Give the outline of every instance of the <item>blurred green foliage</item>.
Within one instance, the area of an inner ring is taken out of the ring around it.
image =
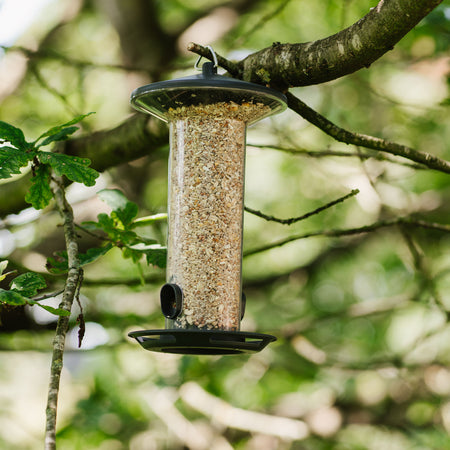
[[[167,355],[145,352],[126,336],[130,330],[164,328],[159,306],[159,288],[164,281],[164,270],[146,264],[142,272],[116,248],[86,267],[81,299],[86,323],[85,341],[78,351],[76,305],[67,344],[60,401],[58,443],[60,449],[160,449],[207,448],[332,450],[439,449],[450,448],[450,330],[447,323],[450,306],[450,237],[442,231],[397,226],[340,238],[320,236],[300,240],[243,258],[243,283],[248,305],[241,330],[275,334],[279,340],[257,355],[216,357]],[[246,206],[280,218],[298,217],[358,188],[360,194],[290,227],[245,214],[244,244],[247,251],[287,237],[322,230],[354,228],[395,217],[411,217],[432,223],[449,224],[449,175],[410,167],[400,160],[382,159],[373,151],[337,143],[290,111],[249,128],[246,170]],[[152,55],[141,68],[123,40],[127,34],[135,50],[147,43],[134,35],[125,19],[141,2],[128,2],[130,10],[120,21],[110,8],[125,2],[55,1],[15,45],[39,50],[27,58],[20,50],[7,50],[0,61],[0,70],[14,79],[1,93],[0,120],[15,124],[35,140],[43,130],[90,110],[97,112],[82,125],[82,134],[111,129],[129,116],[129,92],[146,83],[192,73],[196,57],[177,47],[168,64]],[[389,139],[450,160],[449,79],[449,6],[443,3],[410,32],[395,48],[367,69],[323,85],[292,89],[293,93],[329,119],[349,130]],[[355,22],[376,5],[377,1],[331,0],[229,2],[154,0],[154,19],[167,35],[167,41],[181,43],[184,30],[190,29],[190,39],[204,45],[212,44],[217,52],[233,60],[277,42],[306,42],[331,35]],[[50,348],[54,325],[52,318],[27,307],[18,311],[2,310],[0,334],[0,447],[10,449],[35,449],[42,443]],[[134,203],[143,217],[167,211],[167,154],[157,159],[143,158],[102,172],[95,187],[67,189],[78,223],[97,221],[98,214],[116,221],[113,228],[135,219]],[[10,261],[9,270],[41,272],[50,288],[59,289],[63,279],[45,271],[45,260],[65,248],[57,214],[49,207],[38,215],[29,210],[3,217],[0,228],[0,257]],[[263,412],[271,425],[277,417],[289,418],[296,427],[306,423],[309,434],[298,438],[279,437],[269,425],[265,433],[245,429],[246,412]],[[165,241],[166,223],[158,219],[138,228],[145,240]],[[101,201],[95,194],[105,188],[122,191],[130,203],[121,209]],[[202,392],[226,403],[207,413],[189,399],[192,392]],[[80,232],[81,253],[99,244],[95,238]],[[226,425],[231,416],[242,424],[242,428]],[[346,157],[325,155],[331,151],[347,152]],[[147,76],[154,63],[160,73]],[[208,16],[212,22],[202,26],[201,19]],[[226,8],[214,16],[215,5]],[[152,47],[164,46],[162,41],[153,41]],[[58,299],[46,303],[56,308]],[[300,152],[315,151],[315,157]]]

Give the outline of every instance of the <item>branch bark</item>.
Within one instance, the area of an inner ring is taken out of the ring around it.
[[[155,118],[144,115],[139,113],[134,115],[112,130],[98,131],[82,137],[61,142],[55,151],[70,155],[89,158],[93,168],[100,172],[117,165],[132,161],[144,156],[154,156],[164,146],[168,146],[168,130],[167,125]]]
[[[57,207],[63,220],[64,232],[68,257],[68,266],[69,268],[60,308],[70,313],[80,280],[81,270],[78,255],[78,247],[74,223],[73,210],[66,200],[61,179],[56,181],[52,181],[51,186],[53,192]],[[60,381],[63,364],[63,358],[66,334],[69,326],[69,316],[59,316],[53,344],[53,350],[50,379],[47,402],[46,415],[45,449],[50,450],[56,449],[56,428],[57,406]]]
[[[285,89],[289,87],[313,85],[333,80],[354,72],[364,67],[368,67],[388,51],[393,49],[394,45],[436,7],[440,4],[443,0],[381,0],[376,7],[372,8],[368,14],[351,26],[329,37],[312,42],[305,43],[285,44],[275,43],[271,46],[250,55],[237,65],[242,79],[258,83],[266,78],[265,83],[280,89]]]

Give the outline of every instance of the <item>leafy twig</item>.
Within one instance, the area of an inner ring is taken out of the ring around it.
[[[320,207],[316,209],[301,216],[292,218],[284,219],[280,219],[273,216],[266,215],[259,211],[252,209],[248,207],[244,207],[245,211],[255,215],[268,221],[273,221],[281,224],[290,225],[297,222],[308,218],[323,211],[356,195],[360,192],[357,188],[348,194],[339,198]]]

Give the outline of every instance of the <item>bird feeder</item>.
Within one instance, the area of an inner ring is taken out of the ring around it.
[[[285,109],[286,97],[272,89],[217,74],[217,61],[203,63],[202,74],[145,85],[132,92],[131,101],[133,107],[169,123],[170,135],[167,262],[166,283],[160,290],[161,309],[165,319],[165,330],[145,330],[128,333],[146,349],[169,353],[194,354],[235,354],[259,351],[276,338],[270,335],[240,331],[240,323],[244,315],[245,297],[242,292],[242,239],[246,126]]]

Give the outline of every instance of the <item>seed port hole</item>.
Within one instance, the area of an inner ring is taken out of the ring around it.
[[[181,288],[175,284],[169,283],[162,286],[160,293],[160,297],[161,309],[164,316],[169,319],[173,319],[177,317],[180,313],[182,309],[182,305],[183,295]]]

